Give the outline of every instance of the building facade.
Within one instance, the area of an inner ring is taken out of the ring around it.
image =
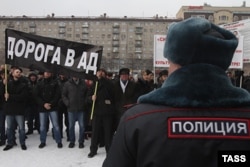
[[[103,46],[102,64],[101,66],[111,72],[118,72],[120,68],[126,67],[131,69],[134,73],[138,73],[142,70],[148,69],[153,70],[154,40],[154,35],[162,35],[166,34],[167,28],[170,23],[180,21],[176,19],[168,19],[155,17],[153,18],[109,18],[105,14],[99,17],[76,17],[72,16],[67,18],[63,17],[54,17],[54,15],[42,18],[40,17],[28,17],[24,16],[20,17],[0,17],[0,31],[1,29],[0,38],[0,46],[1,64],[4,64],[5,46],[5,28],[12,29],[41,36],[66,40],[71,41]]]
[[[207,19],[212,22],[218,25],[230,23],[242,20],[249,19],[250,19],[250,7],[246,7],[246,5],[245,0],[242,5],[243,6],[237,7],[216,7],[205,3],[203,6],[183,6],[181,7],[176,15],[176,18],[181,19],[186,19],[192,17],[201,17]]]

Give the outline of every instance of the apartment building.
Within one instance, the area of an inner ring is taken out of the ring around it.
[[[37,35],[60,39],[77,42],[103,46],[102,65],[100,65],[109,71],[118,72],[120,68],[125,67],[130,68],[134,73],[138,73],[142,70],[147,69],[153,70],[154,40],[154,35],[162,35],[166,34],[168,25],[173,22],[178,22],[178,19],[170,19],[156,16],[151,18],[129,18],[125,17],[121,18],[115,18],[109,17],[105,14],[99,17],[55,17],[53,13],[51,16],[43,17],[29,17],[25,16],[17,17],[0,17],[0,56],[2,57],[0,61],[2,65],[4,63],[5,47],[5,28],[14,29],[20,31]]]

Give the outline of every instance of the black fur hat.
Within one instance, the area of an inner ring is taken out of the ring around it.
[[[127,68],[123,68],[119,70],[119,75],[124,74],[130,75],[128,74],[130,74],[130,70]]]
[[[199,18],[192,18],[176,23],[172,23],[169,28],[168,31],[164,49],[164,57],[165,57],[174,63],[184,66],[184,65],[202,63],[210,64],[218,66],[226,70],[230,65],[236,48],[238,44],[238,40],[234,34],[227,30],[217,26],[205,19]]]

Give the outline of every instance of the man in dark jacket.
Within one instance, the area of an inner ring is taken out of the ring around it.
[[[84,81],[76,77],[71,77],[73,78],[66,82],[63,88],[62,95],[62,99],[67,108],[68,113],[69,131],[69,148],[73,148],[75,145],[75,139],[76,141],[75,132],[75,122],[78,121],[79,129],[79,141],[78,139],[79,144],[79,148],[83,148],[84,146],[84,130],[85,132],[84,125],[84,119],[86,108],[85,104],[87,93],[87,89],[86,85]]]
[[[26,109],[26,113],[25,117],[26,117],[28,128],[28,132],[27,130],[26,135],[33,134],[33,130],[35,129],[39,132],[40,131],[39,126],[40,126],[39,119],[39,114],[37,110],[37,104],[35,100],[34,93],[37,83],[37,76],[35,72],[31,72],[28,76],[28,81],[29,79],[28,85],[29,95]]]
[[[126,111],[120,122],[119,126],[108,155],[102,167],[165,167],[169,166],[174,167],[216,167],[220,161],[221,151],[237,151],[241,150],[250,151],[250,129],[249,125],[250,117],[250,94],[245,90],[240,88],[234,87],[225,72],[231,63],[232,58],[238,43],[237,39],[232,33],[213,24],[207,20],[199,18],[191,18],[181,22],[172,24],[169,28],[164,49],[164,56],[170,61],[169,76],[161,88],[142,96],[138,100],[139,104]],[[233,163],[227,166],[238,166]]]
[[[63,139],[63,134],[64,124],[66,128],[65,132],[66,130],[67,141],[69,141],[69,128],[68,115],[67,108],[62,99],[63,98],[60,98],[58,104],[58,119],[61,135]],[[63,90],[64,84],[68,81],[68,77],[65,76],[60,74],[57,79],[60,89],[60,92],[64,91]]]
[[[140,98],[140,96],[148,93],[154,89],[154,82],[152,82],[151,76],[153,75],[152,71],[151,71],[147,69],[148,70],[144,70],[141,72],[141,76],[136,83],[135,93],[135,97],[137,100],[139,96]]]
[[[115,126],[115,130],[116,130],[118,123],[120,119],[123,114],[127,109],[127,105],[128,106],[137,102],[136,93],[136,86],[134,82],[130,80],[129,81],[130,70],[127,68],[121,68],[119,71],[119,79],[114,83],[115,101],[115,109],[116,113]]]
[[[38,83],[34,94],[35,94],[36,99],[38,106],[40,122],[40,139],[41,143],[38,148],[44,148],[46,145],[48,118],[50,118],[51,121],[53,126],[53,132],[57,145],[58,148],[62,148],[62,146],[60,130],[58,123],[58,116],[57,109],[58,101],[60,97],[61,93],[60,94],[60,89],[56,80],[52,77],[52,73],[50,72],[44,72],[44,78],[40,81]]]
[[[4,112],[5,112],[7,124],[7,144],[5,148],[4,147],[4,151],[6,151],[10,149],[14,146],[15,136],[15,127],[16,123],[17,123],[19,130],[19,139],[21,147],[22,150],[26,150],[27,148],[25,144],[25,127],[24,118],[26,106],[26,101],[28,97],[28,88],[26,84],[20,80],[22,71],[22,69],[18,68],[17,68],[13,71],[12,76],[13,76],[12,80],[8,80],[7,87],[8,89],[4,96],[5,96]]]
[[[100,144],[100,140],[104,140],[104,145],[107,153],[109,149],[111,144],[113,133],[113,128],[112,130],[115,112],[114,105],[115,98],[114,100],[114,93],[113,84],[110,80],[106,78],[106,71],[103,69],[99,69],[101,70],[98,70],[96,75],[98,79],[93,85],[89,92],[88,93],[90,101],[95,103],[94,107],[92,123],[92,132],[91,141],[90,152],[88,155],[89,159],[90,158],[94,157],[97,153],[98,147],[99,142]],[[95,90],[96,87],[96,94],[94,94]],[[97,83],[97,88],[96,86]]]

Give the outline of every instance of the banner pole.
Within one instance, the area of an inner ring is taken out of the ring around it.
[[[7,89],[8,91],[7,83],[8,85],[8,80],[7,76],[8,78],[7,71],[7,64],[5,64],[5,93],[8,93]],[[8,100],[6,99],[5,99],[6,101]]]
[[[93,118],[94,109],[95,105],[95,101],[93,101],[91,111],[91,115],[90,120],[94,119]],[[95,96],[97,92],[98,81],[96,81],[94,93]]]

